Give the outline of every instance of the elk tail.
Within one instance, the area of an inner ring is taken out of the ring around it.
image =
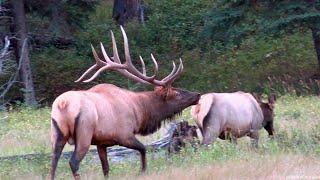
[[[61,100],[60,100],[58,104],[58,108],[61,110],[66,109],[66,108],[68,105],[68,101],[67,101],[63,99]]]

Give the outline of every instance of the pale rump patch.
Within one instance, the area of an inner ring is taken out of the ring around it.
[[[200,112],[201,105],[200,104],[196,104],[198,105],[191,106],[191,115],[193,118],[197,118],[198,116],[199,110]]]
[[[213,103],[214,96],[211,94],[204,94],[206,95],[202,95],[197,105],[191,107],[191,114],[196,120],[197,125],[201,128],[203,128],[203,120],[208,113]]]

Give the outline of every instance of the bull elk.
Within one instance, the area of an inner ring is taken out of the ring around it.
[[[196,120],[196,122],[202,133],[203,137],[203,144],[207,145],[213,143],[217,137],[223,139],[227,138],[227,134],[232,141],[236,142],[236,139],[244,136],[248,136],[252,138],[252,145],[258,146],[259,133],[258,132],[262,127],[271,123],[267,123],[267,118],[264,118],[264,115],[259,103],[256,100],[250,93],[245,93],[238,91],[240,92],[228,93],[210,93],[202,95],[199,101],[199,103],[191,108],[191,114]]]
[[[173,61],[173,68],[170,74],[160,80],[156,79],[158,71],[158,65],[152,53],[151,58],[155,66],[153,76],[147,76],[143,59],[140,57],[142,65],[142,73],[134,67],[130,56],[128,42],[126,34],[123,28],[121,27],[124,43],[125,63],[121,63],[118,53],[114,36],[112,30],[111,33],[113,48],[113,57],[109,58],[101,42],[101,48],[103,60],[97,55],[95,49],[91,46],[96,63],[85,72],[76,82],[89,82],[93,80],[102,72],[108,70],[117,71],[126,77],[140,83],[156,86],[153,91],[135,92],[120,88],[111,84],[100,84],[95,86],[90,89],[81,91],[69,91],[62,94],[53,101],[51,116],[51,139],[53,151],[52,155],[50,175],[52,180],[54,178],[57,164],[62,151],[66,143],[76,145],[69,163],[75,180],[80,177],[77,172],[79,168],[79,164],[86,154],[89,149],[90,145],[96,145],[98,153],[102,166],[103,174],[107,177],[109,170],[106,148],[115,145],[119,145],[139,151],[141,155],[141,172],[145,171],[146,167],[146,150],[143,144],[135,138],[135,134],[148,135],[158,130],[163,122],[170,119],[187,107],[196,104],[200,97],[199,93],[192,92],[172,87],[172,83],[179,77],[183,70],[183,66],[181,58],[178,68]],[[91,71],[96,71],[92,77],[87,80],[82,81]]]

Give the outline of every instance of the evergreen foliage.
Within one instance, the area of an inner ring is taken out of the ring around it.
[[[259,35],[263,38],[272,35],[283,35],[285,30],[286,33],[293,33],[295,28],[312,28],[317,27],[320,20],[319,1],[313,4],[309,1],[293,0],[283,0],[277,1],[263,0],[252,2],[254,1],[239,0],[231,1],[221,0],[210,12],[206,19],[204,30],[201,34],[206,38],[207,38],[212,42],[220,42],[229,45],[239,45],[242,41],[245,38],[252,35]]]
[[[146,11],[144,24],[134,21],[129,22],[125,26],[129,41],[131,55],[136,66],[140,66],[138,54],[145,58],[148,73],[152,73],[152,64],[150,53],[154,54],[160,65],[160,76],[169,72],[172,68],[171,61],[182,57],[185,65],[185,71],[175,86],[203,92],[227,92],[240,90],[264,92],[277,91],[282,88],[270,87],[270,76],[274,77],[281,83],[284,76],[290,76],[289,80],[284,80],[288,85],[300,79],[304,80],[317,72],[317,57],[314,48],[312,32],[318,25],[320,16],[318,11],[319,1],[314,4],[310,4],[311,1],[303,1],[231,0],[201,0],[197,1],[189,0],[143,0]],[[92,83],[86,84],[73,83],[94,61],[91,53],[90,44],[99,49],[99,42],[103,42],[109,55],[112,55],[110,30],[114,31],[117,42],[119,53],[123,60],[123,42],[119,28],[112,19],[112,1],[90,1],[82,0],[82,3],[76,4],[71,1],[63,1],[67,19],[71,27],[74,44],[64,49],[58,49],[53,46],[40,46],[33,44],[31,61],[34,74],[37,97],[42,102],[50,102],[57,96],[67,90],[88,88],[98,83],[112,83],[122,87],[134,90],[149,89],[153,87],[145,87],[128,80],[116,73],[105,73]],[[28,16],[29,30],[31,34],[46,33],[50,23],[49,9],[42,9],[44,1],[38,5],[34,4],[35,1],[28,1]],[[18,96],[17,91],[13,91],[11,97]],[[283,87],[282,83],[272,84]],[[286,93],[282,89],[280,93]]]

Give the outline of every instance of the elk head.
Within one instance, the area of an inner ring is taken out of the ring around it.
[[[263,126],[267,132],[268,132],[269,136],[273,136],[274,134],[273,121],[274,123],[274,109],[276,98],[276,97],[274,94],[268,95],[268,102],[266,103],[262,101],[262,97],[260,95],[253,93],[253,95],[259,104],[264,116]]]

